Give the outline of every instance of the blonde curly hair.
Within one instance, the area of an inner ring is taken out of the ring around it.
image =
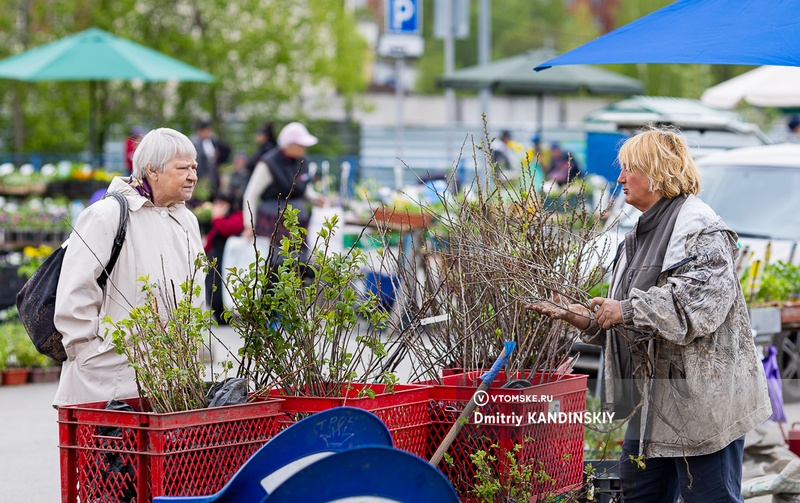
[[[650,191],[661,193],[664,198],[673,198],[681,194],[697,194],[700,190],[700,173],[689,153],[686,142],[677,129],[663,126],[648,125],[643,131],[625,141],[618,154],[618,160],[621,169],[641,173],[650,181]]]

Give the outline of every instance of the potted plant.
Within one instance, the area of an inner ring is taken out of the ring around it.
[[[37,246],[43,243],[62,242],[69,233],[70,228],[66,203],[61,199],[43,198],[32,198],[21,204],[9,203],[0,211],[0,227],[5,242],[21,245],[26,244]]]
[[[15,305],[16,295],[25,283],[25,278],[20,275],[19,270],[25,262],[25,255],[19,252],[11,251],[0,255],[0,309]]]
[[[486,393],[489,400],[479,412],[491,416],[520,419],[519,424],[485,425],[478,416],[469,417],[439,467],[454,484],[463,499],[475,495],[478,471],[468,456],[481,451],[493,455],[492,469],[502,485],[513,479],[515,466],[533,465],[538,476],[532,492],[541,498],[580,483],[583,475],[583,423],[543,423],[532,421],[530,416],[552,411],[580,415],[586,410],[586,376],[570,373],[570,350],[576,335],[563,323],[532,313],[525,306],[561,295],[573,303],[588,305],[590,289],[602,281],[608,249],[598,245],[603,208],[593,208],[582,182],[547,188],[523,163],[519,180],[510,180],[491,163],[462,194],[441,193],[436,227],[428,231],[427,240],[437,246],[424,246],[416,257],[387,248],[386,255],[394,254],[404,299],[395,306],[401,310],[386,348],[392,360],[396,354],[411,354],[418,381],[431,384],[429,456],[434,453],[453,425],[481,382],[480,377],[503,351],[504,341],[516,341],[516,348]],[[449,375],[439,375],[450,366]],[[537,401],[531,397],[548,397]]]
[[[239,377],[248,379],[257,395],[281,397],[286,422],[294,422],[308,414],[340,405],[361,407],[372,411],[385,422],[393,436],[397,447],[420,455],[424,454],[427,429],[427,388],[421,385],[401,384],[385,360],[386,354],[381,334],[388,317],[377,294],[359,291],[358,286],[364,279],[365,254],[354,246],[345,253],[331,252],[330,241],[338,227],[338,215],[325,222],[317,236],[313,237],[306,252],[306,230],[299,225],[297,209],[289,207],[282,214],[287,235],[270,237],[275,245],[265,254],[259,254],[248,268],[232,269],[224,285],[230,293],[233,306],[222,315],[241,337]]]
[[[2,373],[2,381],[4,385],[15,385],[27,383],[30,368],[38,353],[29,338],[22,324],[16,321],[0,322],[0,343],[4,365]]]
[[[31,383],[45,383],[56,382],[59,380],[61,371],[61,364],[47,356],[37,352],[32,361],[29,373],[28,381]]]
[[[195,280],[195,274],[178,288],[153,280],[148,276],[139,278],[146,300],[143,305],[131,308],[126,319],[116,322],[108,317],[103,321],[113,327],[110,332],[118,353],[126,356],[135,373],[140,398],[146,398],[152,410],[160,413],[179,412],[204,408],[208,404],[205,380],[206,369],[202,356],[205,337],[212,324],[211,311],[205,311],[199,307],[198,299],[203,290]],[[207,258],[201,254],[195,261],[195,272],[207,266]],[[232,364],[228,362],[222,369],[227,370]]]
[[[178,287],[168,288],[164,283],[142,277],[145,304],[130,309],[128,318],[116,322],[106,319],[118,353],[126,355],[136,375],[139,396],[108,402],[100,402],[59,407],[63,501],[73,502],[103,499],[118,501],[149,501],[156,496],[184,496],[213,493],[221,489],[243,464],[265,443],[281,430],[279,401],[274,399],[209,407],[224,393],[214,394],[221,387],[204,383],[206,368],[203,356],[212,324],[210,312],[199,308],[200,286],[191,278]],[[230,367],[223,365],[221,373],[213,377],[219,381]],[[205,267],[205,256],[200,255],[195,267]]]
[[[335,396],[342,392],[336,388],[343,383],[350,382],[394,384],[392,373],[382,371],[381,360],[385,352],[380,336],[380,330],[387,318],[376,295],[359,293],[356,283],[363,279],[364,253],[355,247],[348,253],[336,253],[329,250],[330,241],[338,224],[338,216],[326,222],[311,247],[308,260],[304,260],[306,230],[299,225],[297,209],[289,207],[281,217],[288,232],[266,255],[260,254],[248,269],[233,269],[225,286],[231,294],[233,306],[224,313],[230,325],[242,338],[240,377],[249,379],[257,391],[279,388],[285,395]],[[280,238],[272,236],[273,243]]]

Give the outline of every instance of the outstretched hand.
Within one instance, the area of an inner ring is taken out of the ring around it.
[[[579,329],[584,330],[588,328],[590,324],[590,312],[588,308],[580,304],[570,303],[563,296],[556,294],[550,299],[525,306],[525,308],[536,312],[549,318],[562,320],[567,322]]]

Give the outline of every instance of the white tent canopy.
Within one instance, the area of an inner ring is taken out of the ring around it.
[[[708,105],[726,109],[733,109],[738,103],[743,101],[753,106],[766,107],[800,107],[800,67],[784,66],[762,66],[712,87],[708,88],[701,97],[701,101]]]

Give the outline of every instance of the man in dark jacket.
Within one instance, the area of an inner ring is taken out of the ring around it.
[[[231,147],[225,142],[215,136],[211,122],[206,120],[202,120],[197,123],[195,134],[191,137],[197,151],[197,166],[198,183],[207,183],[210,189],[206,195],[196,194],[197,198],[204,201],[212,199],[219,189],[220,182],[219,171],[219,167],[229,161],[231,151]]]
[[[274,131],[274,122],[267,122],[257,131],[256,136],[257,148],[255,153],[249,160],[247,166],[249,173],[252,174],[259,159],[265,154],[277,146],[277,143]]]

